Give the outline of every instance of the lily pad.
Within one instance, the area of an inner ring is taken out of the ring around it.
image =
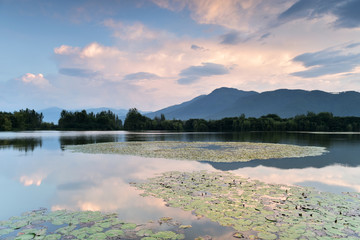
[[[51,234],[46,236],[45,236],[44,240],[57,240],[61,238],[61,235],[59,234]]]
[[[16,237],[15,240],[25,240],[34,239],[36,235],[32,233],[28,233],[30,234],[23,234]]]
[[[138,224],[130,223],[126,223],[122,225],[121,228],[125,230],[126,229],[135,229],[137,225]]]
[[[192,225],[180,225],[179,228],[181,229],[185,229],[192,228]]]
[[[104,233],[97,233],[92,235],[88,238],[91,240],[102,240],[107,238],[107,235]]]
[[[3,235],[5,235],[13,232],[15,230],[6,228],[4,229],[0,229],[0,236]]]
[[[182,234],[177,234],[171,231],[163,231],[156,233],[152,235],[152,237],[160,239],[169,239],[174,240],[183,239],[186,237]]]
[[[113,230],[109,230],[105,232],[106,236],[111,237],[119,237],[124,235],[124,231],[116,229],[111,229]]]

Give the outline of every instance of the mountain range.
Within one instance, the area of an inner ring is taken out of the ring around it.
[[[178,119],[185,120],[193,118],[212,119],[220,119],[226,117],[234,117],[243,114],[247,117],[259,117],[269,114],[276,114],[283,118],[293,117],[300,114],[305,114],[308,112],[320,113],[318,112],[330,112],[337,116],[356,116],[360,117],[360,92],[350,91],[336,93],[332,93],[316,90],[312,91],[281,89],[266,92],[244,91],[233,88],[223,88],[216,89],[207,95],[201,95],[183,103],[175,105],[153,112],[140,112],[150,118],[159,117],[164,114],[167,119]],[[60,118],[61,108],[54,107],[40,110],[44,116],[44,121],[57,123],[58,119]],[[124,120],[129,109],[99,108],[90,108],[85,111],[97,113],[104,111],[111,111],[118,115],[120,119]],[[71,110],[75,112],[80,110]]]
[[[351,91],[336,93],[331,93],[317,90],[313,91],[281,89],[259,93],[254,91],[243,91],[232,88],[219,88],[207,95],[202,95],[182,104],[171,106],[146,115],[151,118],[164,114],[167,119],[180,119],[185,120],[190,118],[219,119],[226,117],[234,117],[243,114],[247,117],[259,117],[269,114],[276,114],[283,118],[293,117],[300,114],[305,114],[308,112],[320,113],[318,112],[331,112],[336,116],[360,116],[360,92]]]

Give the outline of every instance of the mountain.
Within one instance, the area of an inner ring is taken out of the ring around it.
[[[356,92],[343,92],[335,94],[317,90],[313,91],[297,90],[280,89],[278,90],[265,92],[245,98],[239,99],[231,106],[228,107],[224,110],[213,116],[216,118],[222,118],[226,116],[236,116],[240,113],[244,113],[246,116],[259,117],[268,114],[276,114],[283,118],[290,117],[301,114],[305,114],[308,112],[320,113],[318,112],[330,112],[337,116],[360,116],[360,93]]]
[[[41,110],[37,111],[43,113],[44,117],[43,121],[46,122],[52,122],[56,124],[57,124],[60,117],[61,111],[64,109],[56,107],[50,107],[52,108],[48,108]],[[119,115],[118,116],[123,122],[128,111],[127,109],[121,109],[107,108],[103,107],[101,108],[93,108],[85,109],[87,112],[88,113],[92,112],[95,114],[99,113],[103,111],[108,111],[108,110],[112,111],[115,115]],[[76,109],[74,110],[67,110],[70,111],[74,112],[77,111],[82,111],[83,109]]]
[[[313,91],[281,89],[259,93],[252,91],[243,91],[232,88],[219,88],[207,95],[202,95],[182,104],[171,106],[146,115],[151,118],[164,114],[167,119],[181,119],[183,120],[192,118],[219,119],[226,117],[232,117],[244,114],[248,117],[258,117],[269,114],[276,114],[283,118],[290,117],[301,114],[305,114],[308,112],[320,113],[318,112],[331,112],[336,116],[360,116],[360,93],[352,91],[336,93],[330,93],[317,90]]]
[[[44,118],[43,117],[43,122],[54,122],[52,123],[57,124],[60,117],[60,114],[63,109],[56,107],[50,107],[52,108],[48,108],[37,111],[37,112],[41,112],[43,114]]]
[[[141,113],[151,118],[164,114],[167,119],[177,119],[186,120],[191,118],[216,119],[238,116],[244,114],[248,117],[259,117],[269,114],[276,114],[283,118],[291,117],[309,112],[319,113],[320,112],[331,112],[336,116],[360,116],[360,92],[351,91],[336,93],[330,93],[317,90],[313,91],[297,90],[281,89],[259,93],[254,91],[244,91],[233,88],[222,88],[216,89],[207,95],[201,95],[189,101],[175,105],[150,113],[139,111]],[[39,110],[44,116],[44,122],[52,122],[57,124],[60,114],[63,109],[56,107]],[[117,115],[124,121],[126,115],[128,110],[124,109],[104,108],[89,108],[85,111],[97,113],[110,110]],[[69,111],[82,111],[80,109]]]
[[[225,110],[225,106],[230,106],[236,103],[237,100],[239,99],[257,94],[257,92],[251,91],[243,91],[232,88],[227,88],[223,87],[223,88],[216,89],[208,95],[202,95],[195,98],[187,102],[177,105],[168,107],[152,113],[145,115],[151,118],[164,114],[167,119],[172,119],[172,118],[185,120],[192,118],[198,118],[209,119],[213,116],[224,110]]]

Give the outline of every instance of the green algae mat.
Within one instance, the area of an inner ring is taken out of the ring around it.
[[[20,216],[11,217],[8,221],[0,221],[0,239],[9,240],[21,240],[36,239],[40,240],[75,239],[87,239],[91,240],[114,239],[131,239],[154,240],[160,240],[164,239],[171,240],[184,239],[184,234],[178,232],[183,231],[181,225],[170,218],[163,218],[156,222],[151,222],[144,224],[138,224],[121,221],[115,213],[107,214],[99,212],[88,211],[72,212],[63,210],[59,211],[49,212],[45,209],[40,209],[24,213]],[[171,227],[171,230],[159,230],[161,224],[166,224]]]
[[[137,188],[143,190],[143,196],[151,196],[164,199],[168,206],[180,208],[190,211],[197,215],[206,217],[224,226],[231,226],[237,231],[233,237],[248,239],[360,239],[360,193],[331,194],[331,193],[319,192],[311,188],[273,184],[267,184],[259,181],[237,176],[224,172],[211,173],[203,171],[189,173],[185,172],[168,172],[142,183],[131,183]]]
[[[302,146],[283,144],[260,143],[240,142],[193,142],[154,141],[150,142],[129,142],[103,143],[72,146],[67,146],[67,149],[77,152],[90,153],[108,153],[140,156],[144,157],[163,158],[185,160],[207,161],[216,162],[244,162],[256,159],[285,158],[312,156],[317,156],[322,154],[327,151],[322,147]]]

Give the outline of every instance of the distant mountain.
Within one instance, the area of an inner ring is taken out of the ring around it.
[[[44,117],[43,121],[46,122],[52,122],[56,124],[57,124],[60,117],[61,111],[64,109],[56,107],[50,107],[52,108],[48,108],[41,110],[37,111],[43,113]],[[103,111],[107,111],[109,110],[113,112],[115,114],[121,119],[124,120],[126,115],[128,111],[127,109],[121,109],[107,108],[103,107],[101,108],[93,108],[85,109],[88,113],[92,112],[95,114],[99,113]],[[84,110],[82,109],[77,109],[73,110],[66,110],[68,111],[72,111],[72,112]]]
[[[251,91],[248,92],[239,90],[232,88],[227,88],[223,87],[215,90],[211,93],[207,95],[202,95],[195,98],[187,102],[177,105],[166,108],[160,110],[146,115],[151,118],[164,114],[167,119],[172,119],[172,118],[185,120],[192,118],[198,118],[209,119],[213,116],[225,110],[227,106],[232,106],[239,99],[257,94],[257,92]]]
[[[360,93],[356,92],[343,92],[335,94],[317,90],[313,91],[297,90],[280,89],[278,90],[265,92],[244,98],[239,99],[232,105],[212,117],[221,118],[228,116],[236,116],[240,113],[244,113],[246,116],[257,117],[272,113],[284,118],[285,117],[291,117],[309,112],[319,113],[320,112],[330,112],[337,116],[360,116]]]
[[[180,119],[184,120],[192,118],[219,119],[226,117],[232,117],[244,114],[248,117],[258,117],[269,114],[276,114],[283,118],[311,112],[317,113],[322,112],[331,112],[336,116],[360,116],[360,93],[352,91],[337,93],[330,93],[318,90],[314,91],[296,90],[281,89],[273,91],[269,91],[260,93],[252,91],[243,91],[232,88],[219,88],[207,95],[202,95],[182,104],[171,106],[146,115],[151,118],[164,114],[167,119]]]
[[[52,123],[57,124],[60,117],[60,114],[63,109],[56,107],[50,107],[52,108],[48,108],[37,111],[37,112],[41,112],[43,114],[44,118],[43,117],[43,122],[54,122]]]
[[[313,91],[281,89],[259,93],[254,91],[242,91],[237,89],[224,87],[216,89],[207,95],[201,95],[189,101],[176,105],[171,106],[151,113],[140,111],[139,112],[151,118],[164,114],[167,119],[177,119],[186,120],[191,118],[216,119],[238,116],[244,114],[248,117],[258,117],[269,114],[276,114],[283,118],[291,117],[309,112],[319,113],[320,112],[331,112],[336,116],[360,116],[360,92],[351,91],[336,93],[330,93],[317,90]],[[53,107],[37,111],[43,113],[45,122],[52,122],[57,124],[60,117],[60,114],[63,109],[57,107]],[[127,109],[101,108],[89,108],[85,111],[97,113],[110,110],[117,115],[124,121],[126,115],[128,111]],[[80,111],[83,109],[76,109],[71,111]]]

